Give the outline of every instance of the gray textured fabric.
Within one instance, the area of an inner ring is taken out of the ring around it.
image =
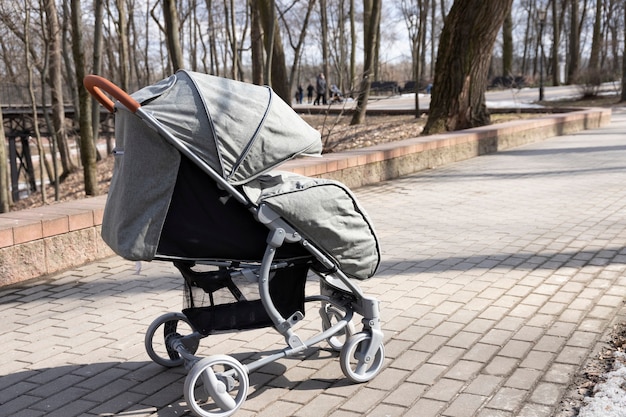
[[[125,258],[133,260],[150,260],[154,257],[175,184],[181,155],[156,132],[146,128],[144,123],[136,116],[124,109],[118,109],[116,115],[116,144],[114,152],[115,164],[104,213],[101,232],[103,239],[116,253]]]
[[[359,279],[367,279],[374,275],[380,261],[379,244],[373,227],[366,213],[348,188],[336,181],[311,178],[289,173],[273,172],[262,176],[245,186],[244,190],[250,199],[258,204],[264,203],[270,206],[294,227],[297,231],[334,260],[346,275]]]
[[[153,115],[166,129],[174,139],[184,144],[210,167],[233,185],[243,184],[289,159],[303,153],[321,154],[320,134],[305,122],[269,88],[187,71],[179,71],[173,76],[140,90],[131,96],[142,105],[143,110]],[[120,256],[133,260],[151,260],[155,256],[160,236],[175,185],[181,155],[167,140],[117,102],[116,107],[116,161],[104,215],[102,229],[103,240]]]
[[[311,127],[268,87],[255,85],[209,75],[186,71],[178,71],[175,75],[152,86],[143,89],[132,95],[148,111],[167,128],[172,135],[185,144],[198,156],[233,185],[242,184],[259,175],[300,154],[320,154],[322,150],[319,132]]]

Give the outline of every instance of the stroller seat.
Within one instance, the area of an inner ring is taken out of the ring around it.
[[[172,197],[162,230],[157,250],[157,257],[177,257],[193,259],[211,258],[216,259],[236,259],[244,261],[259,261],[263,258],[269,229],[256,220],[248,209],[233,198],[225,191],[218,188],[216,183],[186,157],[182,156]],[[278,250],[277,259],[312,256],[298,244],[285,244]]]

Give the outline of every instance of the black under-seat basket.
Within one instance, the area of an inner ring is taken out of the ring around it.
[[[175,266],[180,270],[185,280],[185,306],[183,312],[195,329],[204,336],[219,331],[241,330],[254,329],[272,326],[272,321],[258,296],[258,284],[249,282],[244,278],[240,278],[236,284],[232,275],[238,275],[239,269],[223,267],[215,270],[199,272],[192,270],[193,264],[176,262]],[[300,261],[275,269],[271,274],[269,290],[272,303],[285,319],[298,312],[304,313],[305,288],[309,266],[308,262]]]

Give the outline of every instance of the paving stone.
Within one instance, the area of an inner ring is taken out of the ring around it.
[[[269,406],[258,413],[255,413],[256,416],[261,417],[266,417],[285,416],[294,415],[297,409],[301,408],[301,404],[288,402],[287,401],[277,400],[269,405]]]
[[[452,417],[469,417],[474,416],[478,409],[481,407],[485,400],[485,397],[469,394],[461,393],[457,398],[453,400],[451,404],[443,413],[444,415]]]
[[[423,398],[429,398],[447,403],[451,401],[461,389],[465,384],[463,381],[454,380],[452,379],[443,378],[438,381],[423,394]]]
[[[504,330],[497,329],[493,329],[489,331],[480,339],[481,343],[489,344],[499,346],[503,346],[508,340],[508,339],[512,337],[512,332]]]
[[[510,374],[515,368],[518,364],[518,360],[514,358],[510,358],[501,356],[497,356],[492,359],[485,369],[485,373],[492,375],[499,376],[505,376]]]
[[[431,385],[445,372],[447,368],[446,366],[426,363],[420,366],[416,369],[412,375],[407,378],[408,381],[426,385]]]
[[[522,368],[515,370],[505,383],[505,386],[515,388],[526,390],[529,390],[534,387],[536,383],[542,376],[542,372],[538,370],[532,369],[527,369]]]
[[[506,411],[513,412],[521,407],[528,391],[513,388],[503,387],[496,394],[488,403],[488,407]]]
[[[407,411],[406,415],[413,415],[423,417],[432,417],[440,415],[440,411],[446,406],[446,403],[425,398],[421,398],[416,402],[414,406]]]
[[[530,351],[520,364],[520,368],[528,368],[540,370],[546,370],[554,360],[556,356],[555,354],[549,352],[535,351]]]
[[[476,343],[462,358],[471,361],[485,362],[489,361],[499,350],[500,348],[499,346],[480,343]]]
[[[531,396],[531,401],[535,403],[547,405],[552,406],[557,405],[563,394],[567,386],[550,383],[540,383],[534,390]]]
[[[345,402],[341,407],[348,410],[355,411],[366,414],[380,402],[382,401],[385,396],[385,391],[383,391],[366,387],[366,388],[360,390],[352,397]]]
[[[424,391],[428,388],[426,385],[404,382],[395,389],[391,391],[383,401],[386,403],[406,408],[410,407],[417,399],[421,397]]]

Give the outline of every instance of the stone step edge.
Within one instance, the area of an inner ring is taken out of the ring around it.
[[[496,124],[455,132],[414,138],[336,153],[325,154],[322,158],[298,158],[281,165],[280,169],[304,175],[338,180],[353,188],[391,179],[425,169],[546,139],[552,137],[600,127],[610,122],[611,110],[603,108],[591,108]],[[0,214],[0,287],[55,273],[113,255],[99,235],[107,195],[104,195],[74,201],[57,203],[31,209]]]

